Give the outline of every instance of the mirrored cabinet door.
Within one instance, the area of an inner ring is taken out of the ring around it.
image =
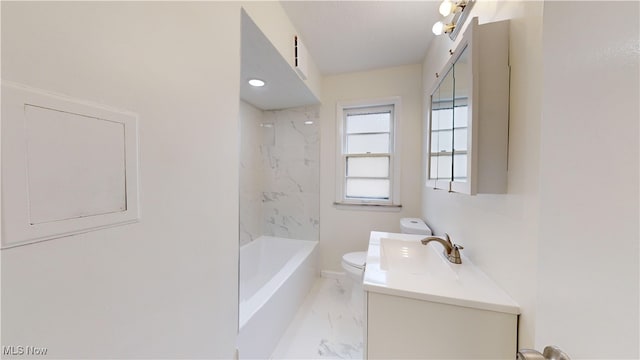
[[[468,64],[466,60],[458,66],[458,62],[454,63],[445,75],[431,97],[430,134],[430,170],[428,175],[434,187],[442,189],[449,189],[449,183],[453,181],[467,182],[468,167],[467,154],[469,140],[468,123],[468,109],[470,82]]]
[[[429,177],[432,181],[440,183],[439,187],[443,188],[448,187],[448,183],[451,179],[453,170],[452,158],[453,150],[453,116],[454,108],[453,104],[454,92],[454,84],[453,71],[449,71],[444,77],[438,88],[432,93],[431,108],[431,118],[430,165]]]
[[[426,132],[425,137],[427,142],[426,183],[427,187],[474,195],[478,193],[505,193],[507,188],[508,115],[509,101],[509,67],[508,63],[509,25],[507,21],[478,25],[477,18],[473,18],[466,31],[462,40],[454,50],[450,51],[451,57],[441,72],[444,76],[435,76],[433,89],[426,98]]]
[[[454,88],[453,111],[453,134],[452,157],[453,167],[451,180],[455,182],[467,182],[468,173],[469,173],[468,151],[469,137],[471,134],[468,130],[469,118],[468,120],[469,113],[468,108],[471,82],[470,75],[470,64],[468,60],[468,52],[466,46],[453,66]]]

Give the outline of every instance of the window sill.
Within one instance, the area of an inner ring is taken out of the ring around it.
[[[400,212],[402,209],[402,205],[385,204],[365,203],[355,203],[337,202],[332,203],[336,209],[343,210],[373,211],[394,212]]]

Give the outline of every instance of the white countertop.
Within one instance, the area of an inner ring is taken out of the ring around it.
[[[515,314],[520,314],[519,305],[466,257],[461,250],[462,264],[451,264],[443,254],[443,246],[434,241],[425,246],[419,242],[426,236],[406,234],[379,232],[371,232],[363,283],[364,291],[379,293],[466,307]]]

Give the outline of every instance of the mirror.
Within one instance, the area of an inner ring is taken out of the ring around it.
[[[431,108],[431,126],[430,163],[431,169],[429,179],[450,181],[452,173],[452,165],[453,127],[453,88],[454,84],[453,71],[449,71],[433,94]]]
[[[470,76],[467,47],[466,46],[462,53],[454,64],[453,69],[454,84],[453,109],[453,142],[452,149],[453,172],[452,181],[457,182],[467,182],[468,140],[468,110],[471,81]]]
[[[457,47],[449,51],[451,55],[436,77],[431,89],[424,93],[425,124],[423,156],[425,164],[425,186],[434,189],[445,189],[451,192],[473,195],[480,194],[501,194],[507,192],[509,117],[509,75],[510,69],[508,59],[509,49],[508,22],[498,22],[479,25],[474,17]]]
[[[427,178],[434,187],[449,189],[449,182],[468,182],[468,146],[469,142],[468,121],[469,96],[471,89],[470,67],[466,46],[460,55],[447,72],[431,95],[429,133],[429,162]]]

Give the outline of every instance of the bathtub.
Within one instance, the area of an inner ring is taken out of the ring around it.
[[[266,236],[262,236],[240,248],[239,324],[238,351],[239,359],[268,359],[318,276],[317,265],[317,241],[298,240]]]

